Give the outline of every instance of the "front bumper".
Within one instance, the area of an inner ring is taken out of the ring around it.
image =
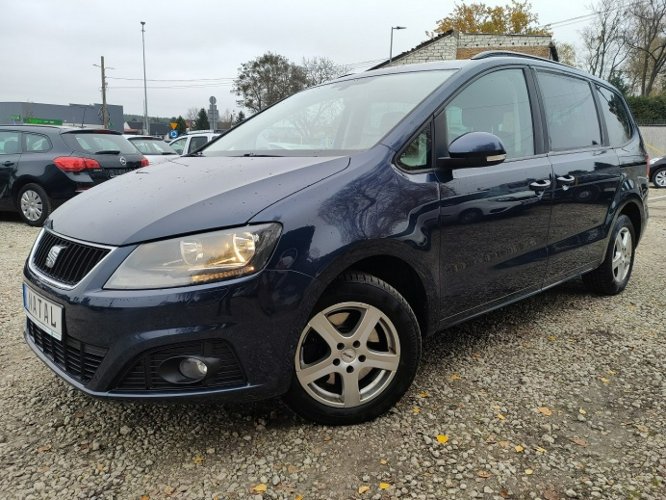
[[[63,379],[86,394],[97,397],[120,399],[178,399],[200,397],[213,397],[234,401],[263,399],[283,394],[291,382],[294,354],[299,332],[306,320],[307,308],[301,307],[312,278],[294,271],[263,271],[254,276],[220,283],[160,290],[105,291],[86,280],[71,290],[62,290],[46,282],[26,265],[24,272],[26,282],[33,290],[64,308],[62,341],[58,341],[41,330],[30,319],[26,319],[25,339],[37,356]],[[165,359],[193,355],[221,360],[219,366],[202,381],[191,384],[172,384],[161,378],[159,370]]]

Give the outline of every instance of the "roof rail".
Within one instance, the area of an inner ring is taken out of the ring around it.
[[[562,64],[557,61],[551,59],[547,59],[542,57],[523,53],[519,52],[509,51],[493,50],[485,51],[475,55],[470,59],[475,60],[484,59],[494,57],[518,57],[535,60],[544,61],[555,64]]]

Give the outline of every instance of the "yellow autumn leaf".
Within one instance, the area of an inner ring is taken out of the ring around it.
[[[389,462],[385,459],[380,459],[380,464],[385,465]]]
[[[532,475],[534,471],[533,470],[528,468],[529,469],[525,469],[524,473],[527,475]]]
[[[585,415],[588,413],[582,408],[581,409],[580,407],[579,412],[581,415]]]
[[[540,407],[536,410],[538,410],[538,412],[546,416],[550,416],[552,415],[552,411],[550,408],[546,407]]]
[[[496,416],[497,419],[502,420],[502,421],[506,419],[507,418],[503,415],[499,413]]]
[[[545,448],[539,447],[535,447],[535,451],[539,453],[545,453],[547,450]]]
[[[421,408],[419,407],[413,407],[412,409],[412,413],[415,414],[415,415],[420,413],[421,412]]]
[[[369,491],[370,489],[370,487],[366,485],[362,485],[364,486],[360,486],[357,491],[358,491],[359,494],[363,494]]]
[[[443,434],[438,434],[436,438],[438,442],[438,443],[443,444],[447,443],[449,439],[447,435]]]
[[[297,494],[294,499],[295,500],[303,500],[304,497],[302,495],[298,494]]]
[[[509,447],[510,444],[509,441],[503,440],[499,440],[501,441],[498,441],[499,446],[505,449]]]
[[[605,384],[609,384],[610,382],[610,380],[606,378],[602,377],[599,378],[601,382]]]
[[[267,485],[263,483],[259,483],[251,488],[252,493],[263,493],[267,491]]]
[[[141,495],[140,498],[140,500],[150,500],[150,497],[147,495]]]
[[[194,464],[199,465],[201,465],[204,461],[204,457],[200,454],[198,454],[194,456],[192,460]]]
[[[421,398],[427,398],[429,397],[429,393],[426,391],[422,391],[417,395]]]
[[[554,341],[557,340],[557,337],[553,335],[550,335],[546,338],[550,341]]]
[[[514,448],[517,454],[518,453],[522,453],[524,451],[524,447],[520,445],[516,445]]]
[[[492,475],[492,473],[488,471],[484,470],[480,470],[476,472],[478,477],[486,479],[491,477]]]
[[[454,373],[449,376],[449,381],[453,382],[454,381],[461,380],[461,376],[457,373]]]
[[[380,482],[379,485],[379,489],[382,490],[386,490],[390,488],[392,484],[384,482]]]

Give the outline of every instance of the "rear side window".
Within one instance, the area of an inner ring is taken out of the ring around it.
[[[632,134],[631,123],[625,106],[621,97],[615,93],[605,88],[597,87],[597,91],[601,105],[602,114],[603,114],[608,132],[610,146],[617,147],[624,145],[630,140]]]
[[[191,137],[189,148],[188,152],[192,152],[207,144],[208,140],[208,138],[204,136],[199,136],[201,137]]]
[[[50,150],[52,146],[48,137],[38,134],[26,133],[25,138],[26,152],[44,152]]]
[[[81,151],[93,154],[110,154],[114,153],[133,154],[138,154],[136,148],[130,144],[128,140],[120,135],[101,133],[67,133],[62,135],[68,144],[75,149]]]
[[[538,72],[538,78],[543,98],[551,150],[564,150],[595,146],[601,144],[601,133],[595,105],[590,86],[585,80],[548,72]]]
[[[0,155],[5,154],[17,154],[21,152],[20,143],[20,137],[18,132],[10,131],[0,131]]]

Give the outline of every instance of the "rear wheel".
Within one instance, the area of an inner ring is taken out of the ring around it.
[[[21,218],[28,224],[32,226],[42,226],[44,222],[51,212],[51,203],[46,193],[42,187],[33,183],[26,185],[19,191],[16,202]]]
[[[376,277],[361,273],[351,273],[342,277],[322,298],[300,336],[295,354],[292,386],[284,398],[292,410],[307,419],[326,425],[345,425],[359,423],[373,419],[388,411],[407,391],[416,373],[421,352],[421,335],[417,320],[410,306],[394,288]]]
[[[632,222],[626,215],[620,215],[617,220],[611,236],[608,249],[603,263],[595,270],[583,275],[583,280],[588,289],[594,292],[607,295],[614,295],[623,291],[630,278],[633,266],[634,258],[635,234]]]
[[[656,170],[653,175],[652,180],[656,188],[666,188],[666,167],[663,167]]]

